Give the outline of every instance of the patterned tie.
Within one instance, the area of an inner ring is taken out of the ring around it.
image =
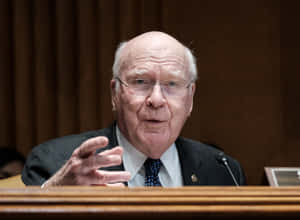
[[[158,173],[162,164],[160,160],[161,159],[153,159],[149,158],[145,161],[144,165],[145,169],[145,186],[161,186],[160,179],[159,181]]]

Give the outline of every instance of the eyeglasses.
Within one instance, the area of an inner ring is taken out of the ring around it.
[[[146,78],[134,78],[130,79],[126,82],[122,80],[118,77],[115,77],[120,83],[129,88],[138,96],[146,96],[150,95],[153,90],[153,88],[156,84],[156,80],[154,80]],[[177,97],[182,95],[185,89],[189,88],[189,87],[193,82],[192,80],[188,83],[184,82],[186,81],[174,80],[167,80],[165,81],[159,81],[159,84],[162,91],[164,95],[172,97]]]

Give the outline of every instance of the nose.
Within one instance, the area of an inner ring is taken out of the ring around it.
[[[156,108],[158,108],[166,104],[166,99],[163,93],[160,85],[159,84],[155,84],[151,92],[147,98],[146,103],[149,106]]]

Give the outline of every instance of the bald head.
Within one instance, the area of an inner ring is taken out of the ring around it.
[[[136,37],[129,41],[128,42],[124,48],[122,52],[124,56],[134,53],[148,52],[150,50],[156,51],[157,53],[158,54],[163,53],[166,49],[170,49],[171,48],[176,54],[180,55],[184,54],[184,46],[180,43],[174,38],[164,33],[160,32],[147,32]]]
[[[155,56],[164,56],[168,53],[170,53],[174,56],[181,57],[182,59],[182,65],[185,65],[188,73],[194,82],[197,78],[197,70],[195,62],[195,59],[190,50],[170,35],[160,32],[152,31],[154,32],[147,32],[136,37],[126,42],[121,43],[115,54],[115,61],[113,67],[113,73],[114,77],[119,76],[120,72],[125,68],[130,65],[130,61],[135,60],[142,54],[146,56],[150,54],[155,54]]]

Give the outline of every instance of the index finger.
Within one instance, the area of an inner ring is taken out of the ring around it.
[[[108,140],[106,137],[102,136],[98,136],[98,137],[91,138],[82,143],[79,148],[76,149],[74,153],[80,157],[80,158],[84,158],[88,157],[96,152],[97,149],[104,147],[108,145]]]

